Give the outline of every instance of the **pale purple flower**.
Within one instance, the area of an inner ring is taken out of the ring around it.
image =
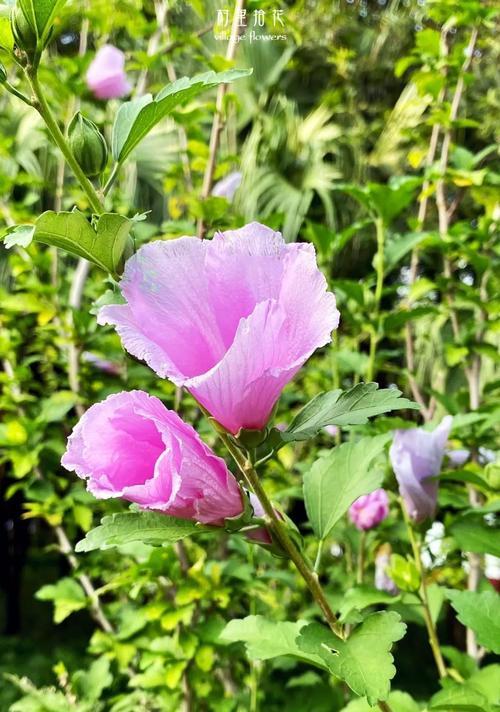
[[[223,460],[215,455],[201,440],[196,431],[174,412],[165,408],[160,400],[139,390],[111,395],[105,400],[92,406],[82,417],[69,438],[67,448],[62,460],[62,465],[87,481],[88,490],[101,499],[119,497],[138,504],[142,507],[178,517],[221,526],[225,519],[242,514],[243,508],[239,486]]]
[[[367,530],[376,526],[388,516],[389,512],[389,500],[386,492],[382,487],[366,495],[361,496],[353,503],[349,509],[349,517],[352,523],[360,530]]]
[[[458,467],[462,466],[469,459],[470,455],[470,451],[466,449],[457,449],[453,450],[446,450],[446,454],[451,464]]]
[[[339,430],[338,426],[334,425],[327,425],[322,428],[322,429],[325,433],[331,437],[336,437],[338,434]]]
[[[105,306],[99,311],[98,323],[114,325],[127,351],[146,362],[160,377],[167,377],[180,387],[184,387],[229,431],[236,434],[241,428],[260,429],[264,427],[282,390],[313,352],[330,341],[332,330],[338,326],[339,318],[334,295],[327,291],[327,282],[317,266],[314,248],[310,244],[285,243],[280,234],[256,222],[237,230],[217,234],[211,241],[188,237],[146,244],[127,261],[120,288],[127,304]]]
[[[104,45],[97,52],[87,71],[86,79],[88,87],[97,98],[102,99],[107,99],[120,98],[126,95],[130,92],[131,88],[124,69],[125,63],[125,56],[123,52],[117,48],[111,45]]]
[[[397,595],[399,591],[398,587],[390,577],[387,572],[390,565],[391,549],[389,545],[382,545],[379,550],[375,558],[375,566],[374,585],[377,590],[384,591],[392,595]]]
[[[90,364],[98,370],[110,375],[120,375],[122,372],[121,365],[114,362],[103,358],[91,352],[85,351],[82,354],[82,361]]]
[[[212,196],[223,197],[229,201],[232,201],[235,193],[241,183],[242,177],[242,173],[238,171],[235,171],[228,174],[215,184],[211,192]]]
[[[451,428],[453,420],[452,416],[446,416],[432,433],[419,428],[396,431],[390,450],[391,463],[399,485],[399,489],[409,514],[414,521],[418,522],[434,515],[437,501],[438,483],[434,478],[439,475],[447,441]]]

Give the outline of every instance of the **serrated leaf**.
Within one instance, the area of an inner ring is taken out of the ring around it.
[[[105,213],[99,217],[95,230],[80,211],[75,210],[71,212],[59,212],[47,211],[40,216],[35,225],[33,239],[65,250],[70,253],[89,260],[97,265],[102,269],[114,275],[120,274],[123,267],[123,262],[131,247],[130,231],[133,223],[127,218],[114,213]]]
[[[26,247],[33,241],[34,228],[35,229],[33,225],[16,225],[8,228],[2,232],[2,238],[6,249],[9,249],[15,246]]]
[[[401,398],[401,391],[393,388],[379,390],[378,383],[361,383],[346,391],[336,390],[318,395],[303,408],[293,420],[288,429],[280,435],[285,442],[304,440],[314,436],[326,425],[344,426],[366,424],[368,418],[388,412],[407,408],[418,409],[417,404],[405,398]]]
[[[345,513],[351,504],[360,496],[371,492],[381,486],[383,479],[383,469],[372,465],[391,438],[390,434],[383,434],[376,437],[347,442],[335,448],[327,455],[319,458],[304,476],[304,496],[307,513],[316,535],[321,539],[326,538],[333,527]]]
[[[292,622],[277,622],[271,621],[260,615],[252,615],[242,619],[236,619],[229,622],[219,636],[219,640],[228,643],[241,642],[245,643],[247,655],[252,660],[265,660],[281,656],[292,656],[313,664],[327,670],[326,666],[319,655],[306,653],[298,646],[296,641],[302,629],[308,624],[304,621]]]
[[[343,680],[356,694],[367,697],[369,703],[374,704],[381,700],[386,700],[390,691],[390,681],[394,676],[396,671],[393,662],[393,657],[390,651],[394,642],[399,640],[405,635],[406,627],[396,612],[379,612],[369,616],[353,632],[347,640],[342,640],[325,627],[317,623],[310,624],[301,629],[297,642],[298,647],[308,654],[319,655],[331,673]]]
[[[152,545],[160,545],[173,543],[194,534],[214,530],[214,528],[201,526],[190,520],[180,519],[166,515],[149,512],[123,512],[104,517],[99,526],[89,531],[84,539],[78,542],[75,548],[75,552],[85,552],[118,546],[137,541]]]
[[[251,70],[240,70],[233,69],[219,73],[212,71],[189,78],[183,77],[168,85],[154,97],[147,95],[123,104],[117,114],[113,128],[112,143],[112,152],[115,160],[122,163],[143,138],[147,135],[156,124],[170,113],[178,106],[192,99],[207,89],[214,87],[222,83],[228,83],[251,74]]]
[[[462,550],[468,552],[472,552],[482,554],[487,553],[500,557],[500,531],[497,525],[487,523],[482,515],[470,514],[457,518],[452,524],[450,528],[450,532]]]
[[[465,626],[470,628],[475,632],[479,644],[495,653],[500,655],[500,596],[494,591],[475,592],[471,591],[459,591],[447,589],[446,594],[457,614],[458,620]]]

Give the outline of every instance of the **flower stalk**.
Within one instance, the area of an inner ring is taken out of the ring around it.
[[[87,197],[90,206],[95,214],[99,214],[103,213],[104,207],[96,191],[75,158],[55,118],[45,97],[44,92],[39,82],[36,70],[32,67],[26,68],[26,75],[32,89],[34,96],[32,104],[44,121],[53,140],[60,150],[81,186]]]
[[[428,634],[429,641],[440,679],[445,678],[448,674],[447,669],[441,651],[436,628],[430,610],[425,574],[422,562],[420,544],[415,534],[409,514],[403,501],[401,499],[400,503],[414,557],[415,562],[420,578],[420,586],[418,595],[422,605],[424,618]]]
[[[259,500],[263,508],[270,527],[277,540],[293,562],[304,580],[312,595],[322,612],[330,628],[338,637],[343,638],[344,634],[341,626],[329,603],[321,586],[317,575],[298,549],[289,534],[286,524],[277,514],[261,483],[260,479],[250,459],[232,441],[228,434],[218,431],[221,439],[232,456],[246,482],[252,489]]]

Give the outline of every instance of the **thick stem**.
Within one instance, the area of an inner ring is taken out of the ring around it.
[[[293,562],[306,583],[311,593],[321,610],[332,631],[339,637],[343,637],[343,631],[324,593],[317,576],[306,561],[292,540],[288,533],[286,525],[277,514],[262,485],[259,477],[252,464],[232,441],[228,435],[219,432],[220,436],[239,468],[247,485],[251,487],[261,504],[263,508],[270,526],[277,540]]]
[[[440,678],[447,677],[447,669],[441,651],[436,629],[431,615],[425,578],[425,573],[422,562],[419,542],[417,541],[410,517],[403,501],[401,501],[401,507],[404,519],[406,524],[416,566],[420,576],[421,585],[420,583],[419,597],[422,605],[424,618],[429,638],[429,642]]]
[[[33,91],[35,98],[33,104],[43,119],[52,138],[61,151],[63,155],[86,195],[90,205],[93,211],[98,214],[102,213],[104,209],[97,193],[89,180],[84,173],[74,156],[46,100],[42,87],[40,86],[36,72],[32,70],[27,70],[26,75]]]

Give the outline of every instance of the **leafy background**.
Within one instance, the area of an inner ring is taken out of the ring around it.
[[[68,2],[58,15],[39,78],[59,120],[67,126],[77,106],[104,130],[110,143],[112,121],[120,103],[93,101],[83,78],[96,47],[111,41],[125,51],[136,94],[160,91],[168,81],[206,71],[253,68],[253,74],[230,85],[224,104],[224,122],[214,179],[238,168],[244,181],[234,200],[201,196],[216,94],[209,89],[175,110],[138,145],[118,176],[112,208],[129,218],[147,211],[147,219],[134,224],[135,243],[196,233],[201,222],[209,233],[256,219],[283,231],[287,240],[311,241],[338,300],[342,321],[336,340],[313,357],[283,394],[275,421],[287,423],[317,393],[373,380],[385,387],[396,385],[422,408],[392,413],[333,435],[323,430],[314,441],[287,443],[264,468],[267,490],[298,524],[312,559],[316,550],[301,485],[318,472],[318,457],[341,458],[333,446],[360,436],[383,436],[395,428],[453,414],[452,448],[470,450],[469,462],[457,468],[445,460],[439,495],[442,544],[427,551],[430,606],[453,678],[439,686],[418,601],[411,589],[394,598],[356,587],[360,535],[343,515],[326,528],[321,579],[332,603],[346,620],[359,621],[360,611],[397,611],[409,627],[394,651],[397,671],[389,703],[394,712],[424,709],[495,709],[499,670],[490,651],[479,662],[467,653],[464,624],[475,628],[479,645],[498,650],[498,596],[483,573],[473,585],[480,593],[465,591],[489,554],[500,554],[495,523],[499,484],[499,295],[497,115],[498,107],[494,3],[473,0],[248,2],[246,11],[282,9],[287,41],[240,42],[234,63],[225,59],[225,44],[213,37],[218,3],[123,0],[119,2]],[[15,712],[111,710],[303,710],[360,712],[370,707],[323,670],[335,671],[334,655],[311,666],[306,663],[315,637],[314,609],[302,581],[289,564],[237,537],[200,535],[164,548],[133,541],[116,549],[73,554],[74,545],[106,514],[125,511],[121,502],[97,502],[58,464],[72,426],[85,407],[120,389],[143,388],[179,410],[216,449],[220,447],[192,401],[123,353],[115,333],[95,325],[95,304],[109,287],[103,272],[51,247],[35,243],[0,251],[0,414],[1,562],[4,635],[0,639],[0,708]],[[72,179],[35,112],[2,91],[0,118],[0,225],[30,224],[45,210],[89,209],[87,198]],[[384,543],[401,556],[403,589],[410,546],[398,506],[395,479],[384,455],[379,474],[391,495],[391,516],[367,535],[364,585],[372,586],[375,554]],[[264,625],[270,641],[283,634],[271,626],[295,620],[292,644],[301,648],[296,658],[258,649]],[[383,648],[374,615],[370,659]],[[327,494],[337,502],[339,485]],[[5,60],[11,80],[17,71]]]

